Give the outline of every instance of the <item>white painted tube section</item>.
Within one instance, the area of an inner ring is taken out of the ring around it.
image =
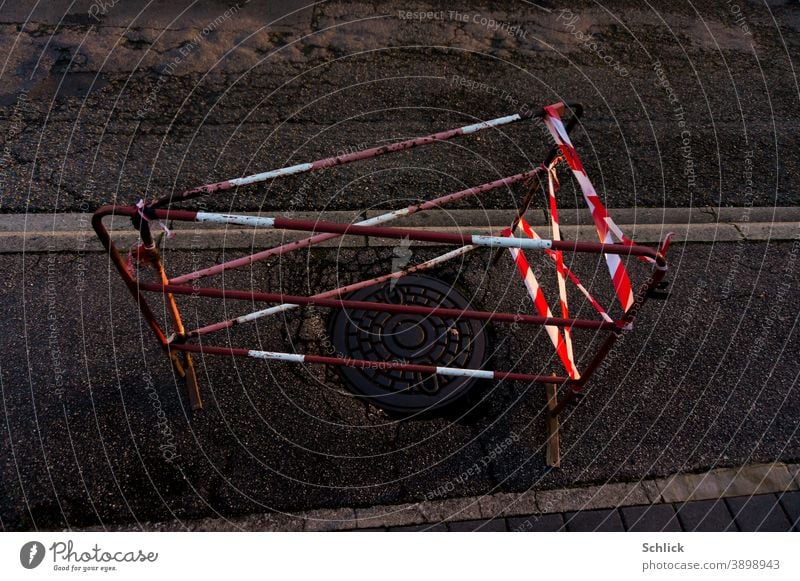
[[[261,351],[253,350],[248,350],[248,356],[250,357],[269,360],[276,360],[301,363],[305,361],[305,356],[301,354],[294,354],[278,352]]]
[[[520,114],[516,114],[499,118],[466,126],[462,128],[463,135],[466,135],[492,127],[495,127],[515,122],[521,119]]]
[[[303,163],[295,165],[248,176],[229,180],[229,183],[235,186],[241,186],[266,181],[278,177],[307,172],[313,168],[313,163]]]
[[[201,222],[205,222],[227,224],[232,224],[255,227],[274,228],[275,219],[271,217],[266,217],[239,215],[221,214],[217,213],[197,212],[196,217],[196,221]]]
[[[553,241],[544,239],[528,239],[505,237],[500,237],[480,235],[473,235],[471,238],[473,244],[484,246],[506,248],[516,248],[542,250],[550,249]]]
[[[480,378],[487,379],[494,379],[494,374],[492,371],[464,369],[443,367],[436,367],[436,373],[440,375],[466,377]]]

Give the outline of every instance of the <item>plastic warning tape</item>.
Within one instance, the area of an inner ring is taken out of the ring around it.
[[[579,278],[564,264],[564,271],[579,291],[585,296],[592,306],[596,309],[603,319],[610,323],[614,321],[607,313],[600,303],[594,298],[588,290],[581,282]],[[541,238],[531,227],[524,218],[520,218],[518,225],[518,229],[529,237],[537,239]],[[546,254],[555,260],[555,252],[547,249]]]
[[[559,160],[555,160],[548,169],[548,196],[550,209],[551,235],[551,240],[561,240],[556,199],[557,180],[555,167]],[[564,270],[563,255],[562,251],[556,250],[554,251],[561,312],[563,318],[569,318],[569,312]],[[574,358],[571,336],[571,332],[568,327],[564,327],[563,332],[567,355],[572,369],[577,374]]]
[[[544,122],[559,147],[567,162],[582,191],[584,198],[590,210],[601,243],[614,244],[613,232],[622,243],[630,245],[634,243],[625,236],[609,216],[586,173],[578,155],[571,142],[564,127],[557,110],[554,106],[547,106],[545,110]],[[622,308],[626,311],[633,305],[634,299],[631,283],[621,257],[615,254],[604,254],[615,291]]]
[[[524,283],[526,289],[534,304],[540,316],[553,317],[552,313],[540,285],[523,252],[518,248],[509,248],[510,252]],[[579,374],[573,360],[571,358],[565,339],[559,331],[558,327],[546,325],[545,329],[555,349],[557,354],[569,376],[573,379],[579,379]],[[503,234],[509,237],[515,237],[509,228]]]

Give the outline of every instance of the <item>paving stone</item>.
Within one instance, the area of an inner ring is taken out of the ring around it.
[[[660,489],[654,480],[646,480],[640,482],[640,485],[644,491],[648,499],[649,504],[656,503],[661,501]]]
[[[507,531],[506,521],[502,517],[489,520],[476,520],[453,522],[447,523],[447,528],[453,532],[503,532]]]
[[[479,501],[482,518],[488,519],[503,516],[516,516],[535,513],[539,512],[537,501],[537,494],[529,492],[522,495],[510,493],[499,493],[480,497]]]
[[[302,514],[304,521],[304,530],[312,532],[343,530],[355,528],[357,523],[354,509],[318,509],[320,510],[309,511]]]
[[[418,504],[408,504],[389,506],[378,506],[366,508],[360,508],[356,509],[356,513],[357,527],[362,528],[385,526],[391,527],[398,526],[403,526],[413,524],[420,524],[427,521],[419,509]]]
[[[563,512],[648,504],[650,500],[641,483],[615,483],[599,486],[571,489],[539,491],[535,494],[540,513]]]
[[[780,502],[784,510],[793,524],[793,529],[798,532],[800,532],[800,492],[797,491],[791,492],[780,495]]]
[[[426,522],[439,522],[452,519],[460,521],[480,519],[484,516],[482,513],[479,497],[469,497],[467,498],[460,498],[429,501],[423,501],[418,504],[418,510],[423,516]]]
[[[777,463],[746,466],[741,468],[726,468],[700,474],[681,474],[665,479],[655,481],[661,490],[661,496],[664,502],[683,502],[689,500],[702,500],[736,496],[745,496],[786,491],[796,489],[796,485],[786,465]]]
[[[575,512],[571,512],[564,515],[567,530],[571,532],[586,532],[597,531],[610,532],[608,531],[619,532],[624,531],[623,524],[618,511],[613,509],[606,510],[590,510]]]
[[[274,513],[265,513],[230,519],[210,518],[187,522],[182,529],[187,530],[207,532],[240,531],[283,532],[296,532],[303,531],[306,523],[305,519],[297,516]],[[157,530],[176,530],[171,527],[169,522],[167,527],[159,526]]]
[[[675,507],[678,519],[684,531],[713,532],[733,531],[737,530],[728,507],[722,499],[695,501],[680,504]]]
[[[636,532],[681,531],[680,524],[676,516],[675,510],[671,504],[627,507],[620,508],[620,510],[626,530]]]
[[[436,523],[434,524],[425,524],[396,527],[390,527],[388,532],[447,532],[447,529],[443,523]]]
[[[725,499],[740,530],[744,531],[779,532],[791,531],[792,525],[781,507],[777,496],[773,494],[748,497],[740,497]]]
[[[792,476],[794,481],[794,486],[795,490],[800,489],[800,464],[787,464],[787,469]]]
[[[564,530],[564,520],[561,513],[552,513],[554,514],[536,515],[532,515],[525,517],[516,517],[507,519],[509,530],[515,532],[552,532]]]
[[[784,492],[798,489],[798,484],[786,465],[781,463],[767,464],[746,466],[739,471],[734,482],[727,492],[727,496],[751,495]],[[739,492],[742,490],[748,490],[748,492]]]

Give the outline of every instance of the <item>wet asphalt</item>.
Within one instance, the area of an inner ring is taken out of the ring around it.
[[[655,7],[616,0],[602,4],[576,2],[566,9],[549,3],[465,2],[447,9],[400,3],[324,2],[302,10],[302,3],[254,1],[236,7],[230,2],[119,3],[100,14],[79,3],[53,2],[34,10],[24,2],[0,8],[0,46],[7,57],[0,69],[0,137],[5,143],[2,207],[7,211],[82,211],[115,201],[128,204],[148,197],[472,123],[563,100],[584,102],[587,112],[574,140],[609,207],[788,206],[798,203],[798,90],[796,54],[800,15],[797,2],[741,3],[696,2]],[[539,165],[551,142],[538,126],[528,123],[484,133],[479,139],[464,139],[333,171],[312,180],[300,176],[209,200],[209,207],[221,209],[359,209],[375,203],[387,207],[403,196],[431,197]],[[515,197],[502,192],[483,198],[494,207],[514,207]]]
[[[4,529],[59,528],[147,520],[396,503],[504,491],[518,491],[641,478],[770,460],[796,461],[800,455],[798,376],[798,242],[763,244],[694,244],[674,247],[668,299],[649,303],[632,331],[626,334],[582,401],[562,418],[562,469],[553,471],[544,465],[545,422],[542,388],[513,382],[481,383],[465,402],[440,416],[401,421],[351,396],[333,368],[208,356],[198,363],[206,409],[192,413],[183,387],[140,318],[129,295],[102,255],[3,255],[2,310],[7,313],[2,341],[3,424],[0,516]],[[225,275],[227,287],[302,292],[386,270],[392,249],[364,251],[328,249]],[[218,335],[213,343],[281,351],[324,353],[327,311],[308,309]],[[433,273],[459,289],[475,308],[517,310],[526,300],[507,259],[494,270],[486,268],[487,255],[478,255]],[[546,336],[538,327],[513,330],[494,324],[485,326],[493,368],[547,373],[560,371]],[[249,304],[190,299],[182,304],[189,325],[249,311]],[[604,267],[585,256],[574,265],[604,304],[613,304]],[[219,252],[173,254],[168,268],[181,271],[198,262],[220,260]],[[595,332],[575,332],[576,356],[584,365],[600,338]],[[573,314],[590,316],[590,306],[573,296]],[[631,266],[639,281],[646,273],[639,264]],[[435,249],[421,248],[414,253],[420,260]]]
[[[3,213],[89,211],[104,203],[124,202],[509,114],[528,104],[581,100],[587,112],[573,139],[607,207],[790,206],[798,204],[798,87],[796,71],[800,6],[787,0],[763,4],[700,2],[656,7],[618,0],[602,3],[464,3],[443,13],[426,4],[330,2],[303,9],[294,3],[253,1],[234,9],[234,2],[119,2],[101,14],[88,2],[6,3],[0,10],[0,207]],[[351,396],[333,369],[212,356],[198,363],[206,409],[192,413],[184,391],[103,254],[34,253],[0,256],[2,433],[0,444],[0,527],[6,530],[52,529],[163,519],[371,505],[613,481],[800,457],[797,320],[799,303],[797,242],[675,245],[669,299],[649,304],[596,379],[587,397],[563,417],[562,468],[552,472],[544,465],[544,398],[538,386],[481,383],[467,402],[443,416],[401,422]],[[550,146],[540,127],[529,123],[332,171],[254,187],[209,200],[203,208],[223,210],[331,210],[397,207],[537,166]],[[302,293],[389,270],[393,250],[327,249],[226,275],[225,285]],[[515,310],[526,301],[508,261],[488,271],[486,253],[434,273],[460,290],[476,308]],[[221,335],[220,343],[286,351],[321,352],[328,312],[307,310]],[[486,330],[495,368],[547,373],[559,370],[543,331],[489,325]],[[193,324],[247,311],[247,305],[186,302]],[[605,267],[584,256],[575,267],[595,293],[611,304]],[[174,252],[167,267],[173,272],[219,261],[235,251]],[[520,191],[505,188],[482,198],[484,208],[516,208]],[[585,363],[600,337],[576,332],[577,357]],[[582,203],[574,184],[565,181],[559,202],[567,208]],[[488,20],[519,28],[493,29]],[[415,260],[433,250],[414,248]]]

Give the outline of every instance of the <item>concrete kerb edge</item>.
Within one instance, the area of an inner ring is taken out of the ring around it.
[[[498,493],[489,495],[424,501],[399,505],[381,505],[363,508],[320,509],[290,514],[268,513],[228,519],[207,518],[190,521],[171,521],[159,523],[144,523],[139,527],[95,527],[85,530],[127,530],[138,529],[166,531],[172,530],[214,531],[232,530],[311,531],[341,531],[365,529],[378,529],[414,525],[434,525],[445,522],[541,515],[581,510],[594,510],[663,503],[680,503],[694,500],[786,492],[800,490],[800,464],[775,463],[756,464],[733,468],[721,468],[699,473],[685,473],[628,483],[618,483],[517,493]]]
[[[791,240],[800,237],[800,211],[796,208],[726,208],[717,212],[710,208],[628,208],[608,211],[612,215],[618,216],[621,228],[639,242],[649,244],[659,242],[669,230],[677,233],[676,242],[722,242]],[[0,253],[43,252],[97,252],[103,250],[89,226],[91,214],[10,214],[0,216]],[[235,227],[224,229],[207,225],[183,224],[175,238],[169,242],[171,248],[200,250],[266,247],[304,237],[304,233],[288,233],[281,231],[257,231]],[[483,234],[506,226],[514,216],[513,210],[454,210],[449,212],[433,211],[396,223],[406,227],[477,233]],[[586,217],[573,210],[564,210],[563,230],[568,239],[594,235],[593,227]],[[127,220],[113,219],[113,227],[120,246],[130,245],[137,236]],[[351,222],[364,215],[370,216],[381,212],[336,211],[325,213],[324,219],[337,222]],[[363,237],[348,236],[330,241],[324,246],[361,247],[368,245]],[[392,239],[370,239],[369,246],[394,246],[397,242]],[[298,218],[321,219],[320,213],[304,212],[292,214]],[[530,219],[534,227],[542,225],[536,216]],[[181,236],[181,230],[192,235]],[[776,221],[764,220],[776,216]],[[729,218],[740,216],[738,221]]]
[[[682,489],[691,491],[694,483],[700,480],[710,483],[719,490],[718,498],[793,491],[800,490],[800,464],[777,463],[756,464],[733,468],[722,468],[700,473],[677,474],[665,479],[651,479],[629,483],[610,483],[602,485],[519,493],[499,493],[491,495],[415,503],[396,506],[388,505],[356,510],[356,522],[339,521],[344,525],[340,530],[433,524],[443,522],[557,513],[579,510],[603,509],[660,503],[679,503],[697,499],[692,494],[680,495],[676,483],[684,483]],[[673,491],[668,498],[664,498],[664,481],[671,482]],[[460,512],[452,511],[455,506],[468,507]],[[303,519],[307,513],[298,513],[294,517]],[[392,515],[382,520],[380,514]],[[371,515],[367,520],[362,517],[367,514]]]

